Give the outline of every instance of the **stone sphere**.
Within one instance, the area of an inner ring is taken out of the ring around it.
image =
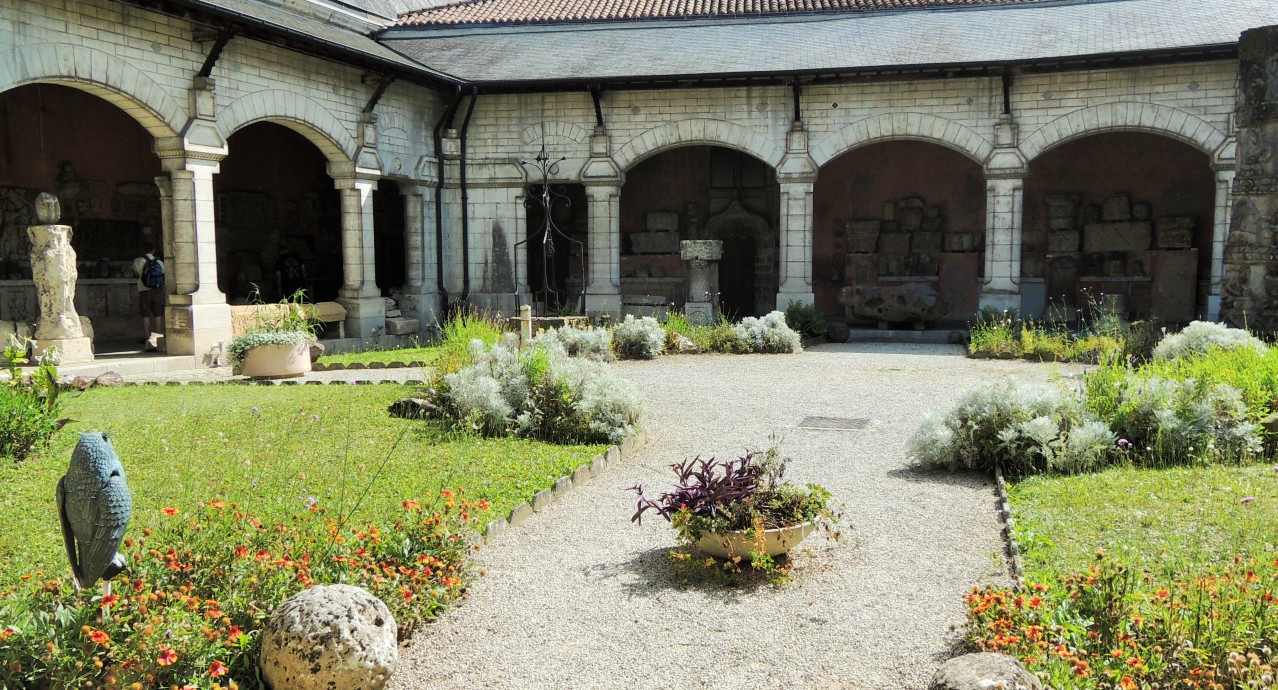
[[[988,690],[994,688],[1001,688],[1005,690],[1040,690],[1044,687],[1038,678],[1022,667],[1017,660],[1007,655],[990,653],[974,653],[956,657],[945,662],[933,676],[928,686],[928,690]]]
[[[847,323],[840,321],[829,321],[827,328],[827,338],[829,342],[836,343],[844,343],[848,342],[851,334],[851,329]]]
[[[398,661],[397,625],[385,603],[362,588],[348,585],[315,586],[295,594],[276,608],[264,628],[260,662],[263,678],[273,690],[379,690],[385,686]]]

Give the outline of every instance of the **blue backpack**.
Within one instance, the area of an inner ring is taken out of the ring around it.
[[[143,285],[149,289],[153,289],[163,287],[165,282],[165,276],[164,269],[160,261],[152,255],[148,257],[142,268],[140,279]]]

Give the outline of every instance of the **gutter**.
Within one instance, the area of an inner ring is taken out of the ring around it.
[[[437,290],[441,299],[441,312],[448,307],[448,293],[444,276],[443,217],[443,201],[442,197],[446,171],[445,159],[442,150],[442,133],[445,126],[451,124],[462,95],[461,85],[455,87],[454,96],[435,125],[433,134],[437,167],[437,183],[435,187],[435,206],[436,266]]]
[[[472,87],[467,110],[460,133],[459,179],[461,194],[461,211],[463,246],[463,288],[462,301],[468,300],[470,292],[469,250],[469,231],[468,192],[466,171],[467,161],[467,140],[468,130],[479,93],[478,88]]]

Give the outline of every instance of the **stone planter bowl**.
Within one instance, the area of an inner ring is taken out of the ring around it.
[[[293,345],[263,345],[248,351],[241,366],[241,374],[257,379],[271,379],[299,377],[312,370],[310,354],[310,342],[304,341]]]
[[[707,554],[725,559],[738,556],[745,560],[749,560],[754,544],[749,531],[732,531],[724,534],[706,533],[695,543],[696,548]],[[805,522],[791,526],[764,531],[764,553],[774,557],[786,553],[797,545],[817,528],[813,522]]]

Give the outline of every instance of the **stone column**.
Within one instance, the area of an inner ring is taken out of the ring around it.
[[[347,311],[345,330],[347,337],[365,338],[381,335],[385,327],[385,305],[375,281],[373,194],[378,182],[370,178],[343,173],[330,163],[330,174],[340,195],[341,207],[341,229],[343,260],[343,283],[337,300]]]
[[[707,325],[716,322],[719,316],[717,297],[719,291],[718,274],[723,242],[719,240],[682,240],[680,244],[680,256],[687,264],[687,299],[685,305],[685,315],[692,324]]]
[[[422,329],[436,321],[440,313],[436,266],[434,194],[433,188],[425,185],[405,183],[399,186],[405,199],[405,245],[406,283],[403,287],[400,307],[405,316],[417,319]]]
[[[1228,169],[1216,169],[1216,188],[1213,223],[1213,239],[1211,248],[1212,256],[1210,278],[1210,288],[1207,300],[1207,319],[1211,321],[1219,320],[1221,313],[1221,298],[1225,265],[1224,260],[1230,220],[1230,203],[1233,183],[1236,173],[1232,167]]]
[[[621,242],[619,205],[620,185],[586,186],[588,219],[587,250],[588,255],[586,301],[586,313],[593,316],[608,314],[615,319],[621,315],[620,253]]]
[[[43,192],[36,200],[36,215],[41,224],[28,227],[27,233],[31,243],[30,258],[40,314],[35,332],[35,353],[42,357],[55,349],[59,364],[73,364],[94,361],[90,340],[84,334],[74,305],[75,287],[78,276],[75,252],[71,245],[72,227],[58,224],[60,217],[60,207],[57,197]]]
[[[1235,326],[1245,326],[1257,331],[1278,330],[1278,244],[1274,241],[1278,228],[1278,74],[1273,73],[1273,66],[1278,64],[1278,25],[1244,31],[1239,42],[1239,107],[1236,115],[1237,133],[1237,172],[1233,181],[1231,221],[1225,247],[1219,318]],[[1218,176],[1218,196],[1222,192]]]
[[[1007,173],[997,176],[987,171],[986,222],[984,256],[984,279],[979,299],[980,307],[999,310],[1020,308],[1021,243],[1023,215],[1023,173]]]
[[[218,289],[213,175],[218,171],[220,158],[178,158],[162,158],[163,165],[168,174],[167,186],[170,192],[171,213],[165,232],[164,246],[172,248],[172,255],[163,257],[166,262],[166,285],[169,292],[165,318],[167,352],[172,354],[197,356],[197,364],[208,366],[214,362],[213,355],[220,345],[229,341],[232,335],[230,312],[223,293]],[[163,177],[156,181],[163,191],[166,185]]]
[[[786,153],[778,167],[777,174],[780,185],[780,225],[779,229],[780,269],[776,309],[784,311],[791,301],[809,305],[814,303],[812,267],[813,225],[813,187],[818,171],[815,163],[808,153],[808,135],[803,121],[795,120],[787,134]]]

